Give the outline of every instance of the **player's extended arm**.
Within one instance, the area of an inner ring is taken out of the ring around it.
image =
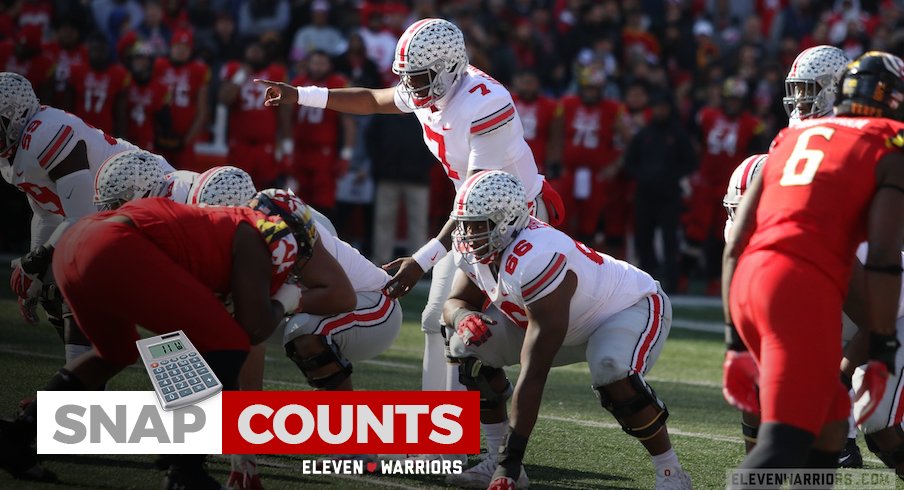
[[[724,249],[722,264],[722,298],[724,318],[726,325],[733,325],[729,309],[729,291],[731,282],[738,259],[746,246],[755,228],[755,216],[762,190],[762,180],[764,172],[761,172],[755,179],[751,186],[745,194],[740,206],[730,235]]]
[[[343,268],[329,252],[325,249],[321,240],[316,241],[313,254],[301,271],[301,282],[307,289],[304,294],[298,311],[318,315],[330,315],[348,312],[355,310],[357,302],[357,298],[353,287]]]
[[[561,284],[552,292],[527,306],[528,325],[521,351],[521,371],[515,386],[512,400],[509,433],[493,478],[507,476],[517,481],[528,439],[536,423],[546,381],[554,358],[561,346],[568,328],[570,303],[578,284],[576,275],[569,270]]]
[[[271,254],[258,231],[248,224],[239,224],[233,239],[233,263],[231,279],[231,291],[234,307],[234,317],[241,327],[248,333],[251,344],[256,345],[266,340],[276,328],[285,314],[286,306],[279,301],[272,300],[269,293],[272,277]],[[292,310],[298,303],[296,299],[295,305],[288,305]],[[297,295],[300,299],[300,288]]]
[[[257,79],[253,80],[268,87],[265,102],[265,106],[273,106],[297,104],[329,109],[344,113],[364,115],[379,113],[390,114],[399,114],[403,112],[396,106],[394,99],[395,88],[372,89],[368,88],[348,88],[328,89],[317,87],[297,87],[287,83],[268,80]]]
[[[443,306],[443,323],[451,327],[458,335],[466,346],[479,346],[492,336],[489,326],[496,324],[495,320],[482,313],[482,305],[486,296],[468,277],[464,271],[459,269],[454,275],[451,293]]]

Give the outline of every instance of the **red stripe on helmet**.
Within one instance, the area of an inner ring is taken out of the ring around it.
[[[398,56],[400,61],[404,61],[406,54],[406,49],[410,41],[418,29],[425,24],[436,19],[428,18],[414,23],[403,33],[399,48]]]

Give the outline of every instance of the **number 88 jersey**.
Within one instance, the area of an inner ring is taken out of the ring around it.
[[[756,229],[743,255],[760,250],[774,250],[810,263],[829,274],[842,292],[846,290],[851,263],[857,245],[865,239],[869,206],[876,189],[876,165],[887,152],[902,151],[898,136],[904,129],[904,123],[882,118],[826,118],[805,121],[781,131],[773,142],[763,173],[762,192],[756,215]]]
[[[448,95],[438,101],[433,107],[413,110],[422,125],[424,142],[443,166],[447,175],[458,191],[466,178],[469,170],[500,170],[516,176],[524,185],[528,201],[535,199],[541,191],[543,178],[539,173],[530,148],[524,139],[523,128],[510,94],[505,87],[488,75],[470,65]],[[405,112],[412,112],[413,105],[406,102],[406,97],[398,88],[395,94],[396,107]]]
[[[643,298],[657,291],[655,280],[645,272],[625,262],[595,251],[542,221],[532,218],[527,226],[503,252],[497,281],[488,265],[467,263],[458,251],[454,251],[456,263],[487,296],[493,304],[518,326],[526,329],[528,324],[526,312],[527,306],[555,291],[564,280],[567,272],[571,271],[576,275],[578,283],[570,304],[568,329],[563,345],[576,345],[586,342],[590,334],[607,318],[633,305]]]

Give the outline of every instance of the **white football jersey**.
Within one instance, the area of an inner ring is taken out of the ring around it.
[[[356,292],[371,291],[380,291],[391,278],[384,270],[378,267],[361,255],[359,251],[347,243],[330,233],[331,222],[329,228],[315,218],[315,224],[320,240],[324,247],[337,261],[344,270]]]
[[[94,177],[102,164],[109,156],[125,151],[139,149],[134,145],[121,139],[114,138],[97,129],[90,126],[76,116],[55,108],[43,106],[27,124],[12,164],[12,183],[28,195],[33,202],[43,211],[75,220],[83,216],[67,216],[64,210],[54,181],[50,179],[49,173],[67,157],[81,140],[85,143],[90,173]],[[161,158],[160,162],[166,174],[175,171],[172,167]],[[93,199],[94,188],[86,190],[83,194]]]
[[[861,264],[865,264],[868,252],[868,243],[863,241],[858,247],[856,251],[856,256]],[[904,288],[902,288],[901,294],[899,298],[899,306],[897,312],[897,318],[904,318]],[[904,264],[904,252],[902,252],[902,264]]]
[[[179,170],[166,175],[164,183],[158,191],[152,195],[155,197],[165,197],[175,202],[183,204],[188,204],[191,191],[197,180],[199,173],[191,171]]]
[[[428,148],[442,164],[457,191],[466,178],[469,170],[500,170],[514,175],[524,184],[527,198],[531,202],[541,192],[543,177],[539,174],[531,151],[523,136],[523,127],[509,92],[503,85],[476,68],[469,66],[462,79],[456,82],[450,94],[441,99],[431,108],[413,110],[398,86],[395,95],[396,106],[405,112],[414,112],[423,127],[423,138]]]
[[[456,263],[481,290],[485,292],[494,305],[521,328],[527,328],[526,306],[554,291],[563,281],[569,269],[577,276],[578,283],[570,305],[569,325],[563,345],[578,345],[584,343],[593,331],[605,320],[657,291],[656,283],[650,275],[628,263],[595,251],[539,220],[532,217],[528,225],[503,252],[497,281],[488,265],[467,263],[459,252],[453,249]]]

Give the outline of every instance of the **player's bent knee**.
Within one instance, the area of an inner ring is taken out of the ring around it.
[[[504,405],[513,393],[513,388],[502,369],[486,366],[478,359],[473,357],[459,358],[459,380],[467,389],[480,392],[480,411],[492,412]],[[494,384],[498,386],[504,383],[504,387],[501,391],[493,388]]]
[[[626,378],[607,385],[593,387],[594,391],[603,407],[613,415],[626,433],[642,441],[656,436],[665,426],[669,413],[665,405],[657,396],[652,387],[648,385],[640,374],[632,373]],[[648,407],[654,408],[654,414],[647,420],[635,420],[637,415],[644,411]],[[617,390],[613,389],[612,384],[626,382],[630,389],[624,390],[624,386]],[[626,390],[630,395],[624,396]],[[615,395],[611,392],[620,392]]]
[[[869,450],[875,454],[884,464],[890,468],[894,468],[904,462],[904,431],[899,424],[891,427],[886,427],[876,432],[865,433],[865,441]]]
[[[317,335],[302,335],[285,345],[286,354],[299,368],[306,378],[309,385],[316,389],[323,390],[332,390],[337,388],[353,373],[352,363],[344,357],[338,345],[325,336]]]
[[[611,356],[603,356],[602,358],[595,360],[591,368],[592,379],[597,386],[605,386],[626,378],[630,374],[627,366],[625,366],[624,361]]]

